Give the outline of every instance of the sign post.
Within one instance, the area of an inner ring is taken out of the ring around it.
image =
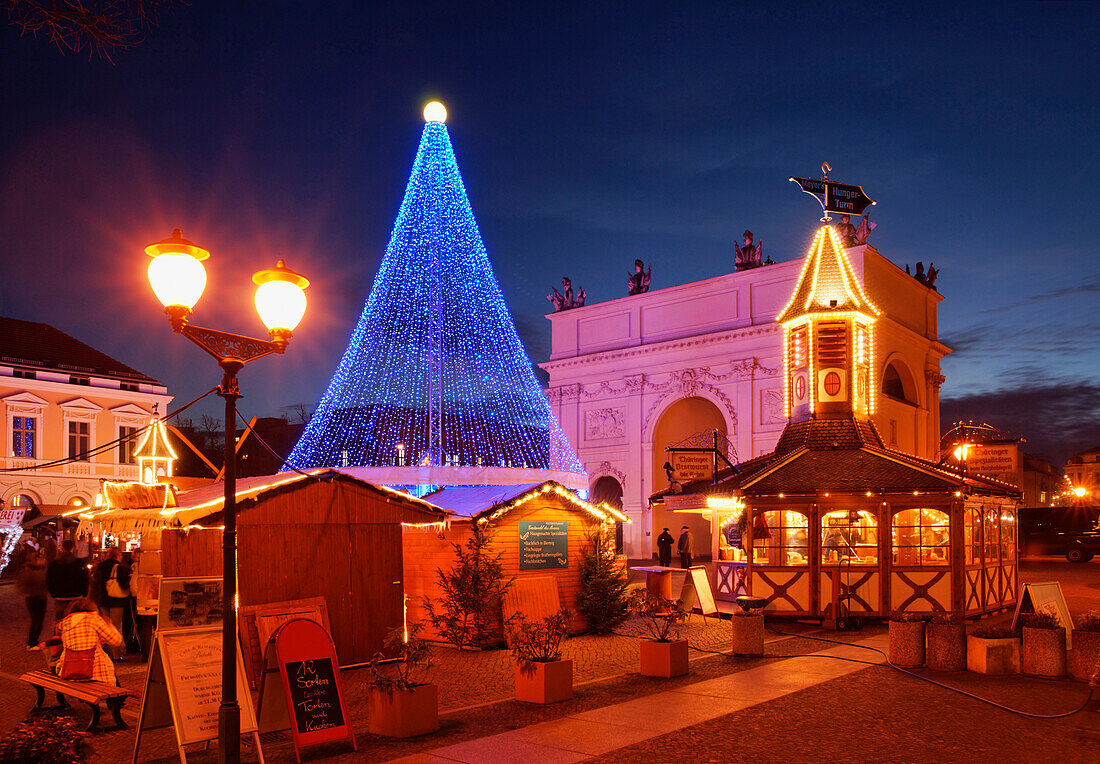
[[[815,197],[822,206],[824,215],[823,222],[829,222],[829,212],[844,215],[860,216],[868,206],[874,206],[876,202],[870,199],[859,185],[844,184],[829,180],[827,173],[832,169],[826,162],[822,166],[824,177],[820,179],[789,177],[789,181],[799,184],[802,191]]]
[[[356,752],[357,747],[348,716],[335,648],[328,632],[313,620],[300,618],[287,621],[278,628],[265,648],[265,669],[261,683],[258,717],[260,726],[266,732],[290,728],[297,760],[301,762],[300,747],[347,739]],[[274,680],[274,674],[280,675],[281,683]]]

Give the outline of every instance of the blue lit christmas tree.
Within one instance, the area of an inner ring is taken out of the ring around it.
[[[414,165],[388,246],[361,315],[329,386],[288,460],[297,467],[418,465],[489,466],[560,470],[583,473],[583,469],[549,407],[510,316],[488,258],[453,153],[442,104],[434,102],[425,107],[425,125]]]

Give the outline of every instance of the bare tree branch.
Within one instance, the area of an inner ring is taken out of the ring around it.
[[[157,25],[160,14],[176,4],[177,0],[0,0],[0,5],[6,8],[11,23],[20,28],[22,34],[45,35],[62,53],[88,51],[89,57],[96,56],[113,63],[111,55],[114,51],[131,48],[143,41],[147,32]]]

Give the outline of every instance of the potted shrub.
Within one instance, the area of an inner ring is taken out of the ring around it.
[[[1046,613],[1027,613],[1019,615],[1018,626],[1022,632],[1021,659],[1021,668],[1024,674],[1052,677],[1060,677],[1066,674],[1067,663],[1065,630],[1055,617]]]
[[[408,627],[407,639],[402,629],[396,628],[389,632],[384,643],[387,651],[397,653],[400,662],[382,664],[383,653],[377,653],[370,664],[371,677],[368,681],[369,690],[368,707],[370,733],[389,737],[404,738],[430,733],[438,730],[438,686],[427,682],[427,670],[431,665],[431,643],[419,636],[424,624],[417,623]]]
[[[1092,611],[1082,615],[1072,633],[1072,642],[1073,648],[1070,652],[1071,675],[1080,680],[1087,681],[1100,669],[1100,612]]]
[[[563,608],[556,613],[535,621],[529,620],[519,612],[509,622],[510,641],[516,666],[515,679],[515,695],[517,700],[534,703],[547,704],[568,700],[573,697],[572,676],[572,660],[562,660],[561,643],[568,631],[571,619],[569,611]]]
[[[920,615],[900,611],[896,611],[892,614],[889,624],[889,662],[899,667],[917,667],[925,664],[925,625],[923,619]]]
[[[966,669],[967,645],[966,627],[960,615],[949,613],[943,613],[932,617],[927,626],[927,642],[926,659],[928,668],[940,671],[961,671]]]
[[[640,673],[645,676],[670,678],[687,674],[689,669],[687,640],[675,639],[678,630],[677,625],[685,620],[689,614],[678,600],[670,600],[649,594],[644,590],[636,590],[632,595],[630,603],[632,614],[639,618],[645,626],[650,638],[640,643]]]
[[[1013,674],[1020,672],[1020,640],[1012,629],[1006,625],[998,626],[982,625],[973,629],[967,637],[967,669],[973,672],[994,675]]]
[[[753,600],[747,597],[739,597],[738,602],[742,607],[738,610],[734,611],[731,618],[732,636],[732,651],[734,655],[743,656],[762,656],[764,652],[764,624],[763,599]]]

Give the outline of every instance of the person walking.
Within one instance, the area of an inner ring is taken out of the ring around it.
[[[96,597],[100,610],[108,615],[116,630],[121,634],[124,611],[128,603],[130,576],[129,569],[121,563],[122,555],[119,546],[114,546],[109,551],[106,558],[97,565],[95,579]],[[125,645],[115,648],[115,660],[120,661],[125,659]]]
[[[672,549],[675,540],[666,526],[656,540],[659,556],[659,565],[663,567],[671,567]]]
[[[36,649],[40,638],[45,616],[47,601],[46,574],[46,559],[39,546],[33,540],[25,540],[20,545],[18,552],[18,564],[16,578],[16,588],[24,598],[30,621],[26,645],[28,651]]]
[[[687,525],[681,527],[681,533],[678,540],[677,547],[680,557],[681,567],[685,569],[690,568],[692,564],[693,546],[694,537]]]
[[[90,679],[118,686],[114,665],[102,646],[109,645],[118,648],[123,644],[122,635],[114,626],[100,615],[95,604],[86,597],[80,597],[71,603],[65,616],[58,627],[63,648],[60,664],[61,672],[65,671],[68,657],[68,666],[82,674],[89,657],[91,658]]]
[[[46,587],[54,601],[55,613],[55,623],[60,623],[69,605],[78,598],[88,596],[88,575],[85,563],[75,555],[75,543],[70,539],[64,539],[61,551],[55,560],[46,566]]]

